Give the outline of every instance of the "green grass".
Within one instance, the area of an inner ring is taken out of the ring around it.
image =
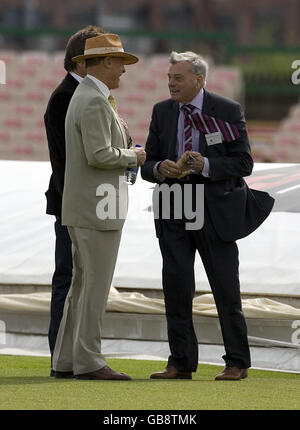
[[[241,381],[214,381],[214,377],[222,367],[209,365],[199,365],[197,373],[193,375],[193,380],[178,380],[164,381],[150,380],[149,375],[154,371],[164,369],[166,362],[117,359],[109,359],[108,364],[117,371],[123,371],[131,375],[133,381],[80,381],[73,379],[57,379],[49,377],[49,358],[34,357],[8,356],[2,355],[0,359],[0,410],[7,410],[115,410],[258,410],[300,410],[300,375],[276,372],[264,371],[250,369],[248,378]]]

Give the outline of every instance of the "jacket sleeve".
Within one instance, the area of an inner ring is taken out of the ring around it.
[[[52,165],[54,185],[59,194],[62,196],[64,184],[64,178],[66,157],[65,138],[65,118],[72,94],[66,93],[59,93],[53,96],[49,103],[45,117],[45,124],[48,143],[50,159],[51,165]]]
[[[110,107],[101,101],[99,103],[99,97],[95,97],[89,101],[81,117],[81,128],[83,145],[87,160],[89,165],[96,168],[107,169],[115,169],[123,167],[137,167],[137,158],[135,154],[132,150],[123,148],[115,147],[112,144],[111,125],[114,118]]]
[[[152,182],[159,182],[157,178],[156,179],[153,173],[154,171],[154,166],[160,161],[162,160],[160,150],[160,142],[158,128],[158,119],[156,106],[154,106],[151,119],[148,136],[145,147],[146,154],[146,160],[144,164],[141,168],[141,175],[143,179]]]

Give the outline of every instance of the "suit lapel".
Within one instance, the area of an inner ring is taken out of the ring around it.
[[[173,161],[176,161],[176,154],[177,140],[178,126],[179,106],[179,102],[175,102],[171,105],[170,109],[168,125],[169,144],[168,149],[168,158]]]
[[[123,126],[120,121],[120,119],[117,113],[117,111],[116,113],[112,107],[112,109],[113,113],[116,119],[116,121],[120,129],[121,135],[122,133],[123,144],[124,148],[127,148],[127,140],[125,131]]]

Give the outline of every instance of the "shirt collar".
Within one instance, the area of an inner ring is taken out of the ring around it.
[[[201,111],[202,111],[203,104],[204,92],[202,87],[200,90],[193,100],[187,104],[190,104],[194,106]],[[184,104],[183,103],[179,103],[179,107],[181,108]]]
[[[95,77],[89,74],[88,74],[85,76],[89,78],[93,81],[94,81],[97,86],[106,98],[108,99],[109,95],[110,95],[110,91],[106,84],[105,84],[101,81]]]
[[[82,82],[83,78],[84,77],[79,76],[79,75],[72,71],[70,72],[69,72],[71,76],[75,79],[80,83]]]

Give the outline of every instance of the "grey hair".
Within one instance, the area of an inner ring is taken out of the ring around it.
[[[180,62],[185,61],[189,62],[191,65],[191,72],[195,74],[196,75],[202,75],[204,79],[204,83],[205,85],[207,75],[208,73],[208,64],[204,59],[203,57],[191,51],[181,52],[183,53],[178,53],[174,51],[172,51],[170,55],[169,60],[170,64],[176,64]]]

